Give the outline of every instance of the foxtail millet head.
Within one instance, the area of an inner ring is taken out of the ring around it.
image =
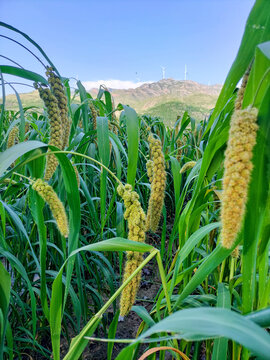
[[[248,189],[253,166],[252,162],[253,148],[256,143],[256,137],[258,128],[257,121],[258,110],[255,108],[250,108],[243,110],[236,110],[232,116],[227,148],[225,154],[224,168],[223,187],[221,210],[221,225],[222,223],[221,236],[222,246],[228,249],[232,247],[236,240],[238,234],[241,229],[245,213],[246,204],[248,196]]]

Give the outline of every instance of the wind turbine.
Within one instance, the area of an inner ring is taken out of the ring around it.
[[[166,67],[161,66],[162,72],[162,79],[165,79],[165,71]]]
[[[187,80],[187,76],[188,74],[187,70],[187,66],[185,63],[185,75],[184,79]]]
[[[140,82],[140,77],[138,73],[139,72],[134,73],[136,74],[136,78],[137,82]]]

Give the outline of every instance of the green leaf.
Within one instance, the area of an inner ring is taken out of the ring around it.
[[[227,359],[228,339],[226,338],[217,338],[219,339],[215,339],[214,343],[212,356],[212,360],[220,360],[224,359],[225,360]],[[231,308],[230,292],[226,286],[225,284],[221,283],[218,284],[218,288],[217,307],[219,307],[229,309]]]
[[[230,310],[218,308],[200,307],[202,308],[188,309],[182,310],[175,313],[164,319],[149,329],[140,336],[136,342],[141,341],[156,333],[172,332],[176,337],[191,341],[195,341],[213,338],[220,336],[234,340],[250,350],[256,355],[264,359],[268,359],[270,352],[270,335],[263,329],[251,321],[240,315]]]
[[[36,301],[33,289],[26,270],[22,264],[14,255],[0,247],[0,252],[3,257],[7,258],[11,265],[15,267],[18,272],[26,282],[28,290],[30,295],[32,316],[32,323],[33,331],[32,335],[34,339],[36,335],[37,311]]]
[[[0,329],[0,357],[2,360],[3,356],[4,344],[7,325],[8,308],[10,299],[11,279],[10,275],[9,274],[0,260],[0,308],[3,319],[2,318]]]
[[[200,228],[189,237],[189,238],[181,249],[178,256],[176,265],[173,274],[173,276],[170,287],[170,295],[172,295],[177,279],[178,273],[181,265],[191,252],[196,246],[208,233],[214,229],[215,229],[221,226],[219,222],[214,222],[216,223],[209,224]]]
[[[270,80],[270,41],[263,43],[258,45],[256,49],[255,58],[251,73],[250,73],[248,81],[244,95],[243,104],[242,108],[246,108],[250,105],[254,103],[255,107],[259,108],[261,104],[269,86]]]
[[[134,189],[137,167],[138,156],[139,142],[139,123],[138,119],[137,114],[134,109],[133,109],[125,105],[123,106],[124,110],[123,115],[126,119],[127,130],[128,142],[128,160],[127,179],[127,183],[131,184]]]
[[[132,311],[136,312],[136,313],[148,326],[152,326],[155,325],[155,322],[147,311],[143,306],[132,306]]]
[[[48,145],[43,143],[39,141],[28,141],[26,142],[17,144],[8,149],[1,153],[0,154],[0,176],[4,175],[3,174],[13,162],[15,162],[17,158],[18,158],[32,150],[43,147],[47,147]]]
[[[247,319],[251,320],[262,327],[266,327],[264,328],[270,327],[270,307],[268,307],[268,308],[250,313],[245,316]]]
[[[87,105],[88,99],[87,94],[85,89],[81,82],[82,81],[77,81],[77,86],[79,90],[80,98],[82,105],[80,105],[82,111],[83,123],[84,128],[85,132],[89,131],[89,127],[88,108],[88,103]]]
[[[118,237],[117,237],[106,240],[100,242],[84,246],[73,251],[70,255],[70,257],[74,256],[77,253],[83,251],[132,251],[145,252],[149,252],[154,249],[154,247],[150,245],[143,243],[137,242],[130,240]]]
[[[200,241],[209,233],[213,230],[221,226],[220,222],[215,222],[204,226],[200,228],[191,235],[188,239],[183,247],[180,251],[179,258],[179,262],[182,263],[199,242]]]
[[[170,156],[171,165],[172,175],[173,173],[174,190],[175,200],[175,204],[177,204],[179,199],[180,199],[180,194],[181,186],[182,174],[180,174],[180,165],[176,158]]]
[[[0,71],[1,82],[2,94],[2,102],[1,106],[0,123],[0,133],[2,136],[3,122],[4,124],[5,112],[5,104],[6,100],[5,89],[5,83],[2,71],[1,72],[1,68]]]
[[[174,306],[174,309],[178,308],[179,304],[199,286],[216,267],[230,254],[233,249],[237,246],[241,239],[239,237],[233,248],[229,249],[224,248],[219,244],[211,254],[207,257],[205,259],[198,269],[194,275],[185,287],[181,293]]]
[[[59,273],[53,282],[52,289],[52,293],[50,307],[50,325],[51,337],[53,352],[53,356],[54,360],[60,360],[60,339],[61,331],[62,309],[62,280],[63,266]]]
[[[108,335],[108,339],[114,339],[115,337],[116,332],[119,318],[120,311],[118,310],[115,315],[112,322],[111,323],[109,329]],[[109,342],[107,348],[107,360],[111,360],[112,356],[113,348],[114,343],[113,342]]]
[[[108,125],[108,117],[97,117],[97,135],[99,154],[102,164],[108,167],[110,158],[109,132]],[[101,216],[101,222],[103,228],[105,224],[106,199],[107,195],[107,171],[103,168],[101,168],[100,189],[100,198],[101,206],[100,210]]]
[[[48,85],[48,81],[42,76],[34,72],[17,67],[5,65],[0,65],[0,68],[1,72],[7,74],[12,75],[36,82],[39,82],[45,85]]]
[[[23,32],[12,26],[3,22],[0,22],[0,26],[7,28],[10,30],[11,30],[20,34],[21,35],[37,48],[39,51],[48,62],[55,70],[59,76],[61,76],[60,75],[56,68],[49,58],[43,50],[33,39]]]
[[[133,356],[134,352],[135,349],[137,344],[132,344],[134,345],[130,345],[121,350],[121,351],[117,356],[115,359],[116,360],[125,360],[130,359],[128,360],[133,360]]]

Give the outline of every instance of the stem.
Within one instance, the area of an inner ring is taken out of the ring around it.
[[[31,178],[27,177],[24,175],[20,174],[16,172],[13,172],[13,174],[18,175],[16,176],[22,177],[28,180],[30,183],[31,184],[34,182]]]
[[[135,341],[132,339],[113,339],[107,338],[109,339],[104,338],[90,337],[85,336],[84,338],[91,341],[96,341],[109,343],[113,342],[114,343],[132,343]]]
[[[148,159],[146,155],[144,155],[144,153],[139,149],[138,149],[142,156],[144,157],[145,161],[148,161]]]
[[[50,151],[50,153],[49,154],[47,153],[40,154],[36,156],[35,156],[21,164],[22,165],[24,165],[40,157],[45,156],[51,154],[55,154],[58,153],[75,155],[83,157],[98,164],[99,165],[107,171],[120,185],[123,185],[121,181],[117,178],[115,174],[103,164],[95,159],[84,154],[79,153],[75,152],[67,151],[62,151],[58,150],[60,151]]]
[[[15,64],[21,68],[24,69],[20,64],[13,60],[8,57],[5,56],[1,54],[0,57],[4,58],[9,61]]]
[[[224,259],[221,266],[221,269],[219,278],[219,282],[222,283],[223,279],[224,271],[225,269],[226,259]]]
[[[21,85],[31,87],[33,89],[35,89],[35,87],[29,84],[24,83],[20,82],[9,82],[5,81],[5,84],[10,85]],[[13,89],[14,91],[14,86]]]
[[[231,281],[233,279],[235,267],[235,261],[236,259],[232,257],[231,256],[230,270],[229,281]]]
[[[170,274],[174,267],[180,250],[179,247],[175,254],[174,258],[168,272],[168,274]]]
[[[74,155],[81,156],[87,159],[96,163],[107,171],[121,186],[122,184],[122,183],[112,171],[103,164],[97,160],[84,154],[79,153],[75,152],[67,151],[51,151],[50,154],[53,153],[64,153]]]

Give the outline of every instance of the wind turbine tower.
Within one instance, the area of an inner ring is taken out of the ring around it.
[[[187,76],[188,74],[187,70],[187,66],[185,63],[185,75],[184,79],[187,80]]]
[[[162,79],[165,79],[165,70],[166,68],[162,66],[161,65],[162,73]]]

